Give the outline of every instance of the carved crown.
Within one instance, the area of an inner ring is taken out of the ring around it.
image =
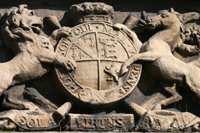
[[[114,15],[114,11],[113,7],[104,3],[94,2],[96,3],[85,2],[84,3],[72,5],[70,8],[70,10],[69,14],[72,18],[73,19],[75,24],[78,24],[88,22],[101,22],[112,23],[113,15]]]

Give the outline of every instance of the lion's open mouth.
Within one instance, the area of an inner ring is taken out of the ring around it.
[[[37,34],[40,34],[42,26],[42,24],[32,24],[31,27],[33,31]]]

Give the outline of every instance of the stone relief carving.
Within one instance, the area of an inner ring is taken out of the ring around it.
[[[44,36],[38,35],[40,33],[42,26],[42,18],[35,16],[33,11],[27,9],[25,5],[20,5],[20,8],[10,9],[2,18],[2,39],[3,43],[12,49],[15,55],[15,56],[11,61],[1,64],[1,77],[2,81],[1,86],[1,95],[12,83],[14,84],[23,82],[32,79],[39,77],[46,73],[48,68],[43,68],[42,64],[43,62],[56,64],[64,66],[68,70],[74,70],[75,66],[75,62],[62,57],[57,55],[54,51],[54,47],[57,40],[62,35],[68,35],[70,32],[70,28],[63,27],[57,30],[53,31],[52,35],[48,38]]]
[[[139,79],[141,71],[141,64],[133,64],[130,69],[127,75],[121,76],[117,74],[123,62],[129,58],[133,53],[139,51],[138,46],[133,42],[122,32],[118,30],[113,29],[112,22],[113,14],[114,12],[113,7],[106,5],[102,3],[83,3],[85,4],[75,5],[71,6],[70,14],[72,17],[75,16],[75,24],[79,24],[72,28],[72,31],[70,36],[61,40],[58,44],[56,49],[56,53],[60,54],[61,56],[73,58],[76,61],[77,65],[76,71],[68,74],[60,67],[56,69],[56,73],[64,88],[67,90],[66,93],[69,93],[80,100],[89,104],[96,105],[104,105],[116,102],[125,97],[133,90],[137,83]]]
[[[172,55],[172,52],[177,49],[180,50],[184,50],[190,53],[198,53],[198,47],[194,45],[188,48],[186,44],[183,44],[183,41],[181,37],[184,30],[182,24],[180,20],[182,19],[179,13],[175,12],[171,7],[170,11],[163,10],[158,13],[158,15],[147,19],[147,27],[151,30],[155,29],[158,27],[162,29],[162,30],[156,33],[156,34],[149,38],[149,40],[142,45],[139,54],[136,54],[129,58],[121,67],[120,74],[124,74],[127,70],[127,67],[134,62],[138,60],[147,61],[145,65],[149,71],[157,78],[158,78],[165,89],[174,96],[161,102],[161,106],[165,106],[177,100],[180,100],[181,98],[178,93],[174,92],[174,90],[168,88],[167,83],[163,82],[175,83],[178,85],[183,86],[187,88],[186,86],[199,97],[199,87],[198,78],[200,78],[197,73],[198,73],[200,69],[190,63],[186,63],[178,59]],[[135,36],[138,41],[137,36],[123,25],[119,24],[114,25],[120,29],[127,30],[131,33],[133,40]],[[199,37],[198,39],[197,34],[193,33],[195,38],[199,43]],[[168,63],[172,61],[174,63]]]
[[[198,116],[198,100],[200,97],[200,75],[200,65],[199,61],[200,57],[200,26],[198,25],[200,16],[198,12],[192,12],[181,14],[172,9],[159,11],[157,15],[143,11],[140,16],[128,15],[123,24],[119,23],[113,23],[114,13],[113,7],[104,3],[96,2],[92,3],[86,2],[84,3],[72,5],[67,13],[70,19],[68,21],[73,21],[73,26],[61,25],[56,16],[39,17],[25,5],[10,8],[1,18],[0,51],[2,51],[2,56],[0,66],[0,102],[0,129],[5,130],[28,131],[61,130],[90,131],[171,131],[179,130],[184,131],[199,131],[200,118]],[[185,106],[188,95],[191,95],[194,100],[189,100],[187,105],[191,105],[189,110],[180,110]],[[183,100],[183,102],[178,109],[175,105]]]

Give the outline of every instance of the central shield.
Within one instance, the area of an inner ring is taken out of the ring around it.
[[[67,72],[62,66],[55,66],[55,71],[58,79],[67,95],[77,100],[94,105],[101,105],[113,103],[122,99],[129,95],[133,90],[136,86],[139,80],[141,73],[141,64],[134,63],[130,66],[129,70],[126,74],[119,78],[119,71],[122,65],[129,57],[135,53],[138,53],[140,45],[138,46],[122,31],[113,29],[112,25],[104,23],[85,23],[76,26],[72,28],[72,32],[70,36],[66,38],[62,38],[58,44],[56,48],[56,53],[61,55],[67,58],[72,58],[76,61],[77,67],[73,72]]]

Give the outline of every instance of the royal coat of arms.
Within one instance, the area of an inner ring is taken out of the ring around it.
[[[113,7],[107,5],[102,3],[83,3],[85,4],[75,5],[71,6],[70,14],[73,18],[76,26],[72,28],[71,35],[67,37],[61,39],[56,48],[56,53],[67,58],[73,58],[76,62],[77,66],[75,70],[71,72],[67,72],[61,66],[56,66],[56,73],[58,78],[65,90],[66,94],[85,103],[88,103],[92,105],[104,105],[116,102],[124,98],[131,93],[137,84],[139,80],[141,72],[141,65],[137,63],[132,64],[130,68],[128,73],[124,75],[120,75],[120,69],[122,65],[127,59],[131,57],[133,53],[138,53],[140,46],[138,46],[123,31],[119,30],[113,28],[112,21],[113,16],[114,12]],[[82,9],[84,10],[82,13]]]
[[[119,17],[120,19],[125,18],[123,24],[113,21],[117,15],[112,6],[99,2],[84,2],[84,3],[72,5],[68,11],[59,11],[65,14],[62,19],[58,19],[58,12],[50,15],[38,17],[33,10],[29,10],[25,4],[5,10],[0,20],[1,31],[0,34],[0,79],[0,129],[4,130],[27,131],[44,131],[48,130],[71,131],[165,131],[199,131],[200,119],[198,116],[199,111],[197,102],[200,97],[200,68],[199,58],[200,46],[200,28],[199,23],[200,15],[196,12],[192,12],[181,14],[177,12],[172,8],[168,10],[162,10],[157,13],[159,14],[142,12],[140,14],[135,12],[126,17]]]

